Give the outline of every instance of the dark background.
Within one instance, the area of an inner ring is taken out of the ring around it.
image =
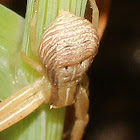
[[[112,0],[108,24],[101,42],[98,54],[95,59],[88,73],[90,78],[90,108],[89,112],[90,116],[90,121],[87,128],[85,133],[84,140],[140,140],[140,120],[139,122],[140,114],[139,110],[140,106],[140,69],[140,0]],[[23,16],[25,15],[26,0],[14,0],[11,2],[7,0],[1,1],[10,8],[18,13]]]
[[[139,122],[140,114],[140,78],[140,10],[140,1],[136,0],[131,1],[129,0],[112,0],[112,3],[109,18],[108,24],[101,42],[98,55],[95,59],[89,72],[90,80],[90,122],[88,126],[86,135],[83,139],[92,140],[140,140],[140,120]]]

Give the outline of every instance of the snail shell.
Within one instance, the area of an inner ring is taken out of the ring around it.
[[[74,15],[67,11],[61,11],[57,18],[56,19],[48,29],[43,34],[39,50],[41,60],[44,66],[45,70],[46,73],[50,81],[55,85],[60,86],[64,86],[68,84],[72,85],[78,83],[81,79],[82,75],[86,72],[98,50],[99,39],[97,33],[97,31],[92,24],[92,23],[85,19],[81,17]]]

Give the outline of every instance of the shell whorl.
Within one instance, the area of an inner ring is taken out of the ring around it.
[[[98,48],[99,41],[96,29],[94,27],[89,21],[81,17],[74,15],[67,11],[62,11],[58,16],[56,19],[48,29],[44,32],[40,45],[39,51],[41,60],[44,66],[46,74],[48,75],[48,77],[54,85],[63,86],[66,84],[72,84],[76,83],[80,81],[82,76],[88,68],[97,52]]]

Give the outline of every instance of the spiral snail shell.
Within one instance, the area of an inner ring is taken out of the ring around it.
[[[41,60],[44,66],[46,74],[47,74],[50,80],[54,85],[63,86],[66,84],[74,84],[78,83],[81,79],[82,75],[86,72],[98,50],[99,39],[97,33],[97,31],[92,24],[92,23],[85,19],[81,17],[74,15],[67,11],[61,11],[57,18],[56,19],[48,29],[43,34],[39,49],[40,57]]]

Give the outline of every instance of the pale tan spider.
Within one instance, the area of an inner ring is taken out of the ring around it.
[[[87,124],[89,119],[88,112],[89,103],[88,96],[88,81],[87,77],[85,73],[89,67],[93,60],[98,50],[99,40],[96,29],[98,24],[98,10],[94,0],[90,0],[93,11],[93,15],[92,20],[93,24],[87,20],[81,17],[74,15],[67,11],[61,11],[56,19],[50,27],[45,31],[43,35],[40,43],[39,50],[37,49],[36,40],[34,33],[36,26],[37,11],[36,8],[33,18],[31,28],[31,45],[33,54],[37,57],[39,56],[42,64],[42,66],[29,58],[22,53],[21,56],[23,60],[38,72],[41,78],[38,79],[33,83],[25,87],[17,92],[7,99],[0,103],[0,131],[4,130],[22,119],[32,112],[37,108],[43,103],[50,104],[51,108],[58,108],[68,106],[74,104],[75,106],[75,112],[76,120],[73,128],[71,134],[71,140],[81,140],[85,128]]]

